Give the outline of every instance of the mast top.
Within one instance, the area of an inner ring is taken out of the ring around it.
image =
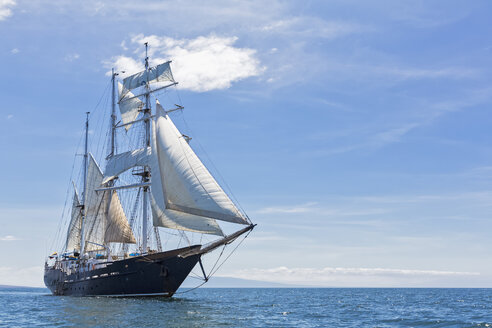
[[[145,59],[145,68],[147,71],[149,67],[148,58],[149,60],[148,53],[148,42],[143,43],[145,44],[145,50],[146,54]]]

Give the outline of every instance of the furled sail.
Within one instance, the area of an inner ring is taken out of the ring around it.
[[[147,166],[149,162],[151,151],[151,147],[139,149],[118,154],[110,158],[106,166],[104,176],[102,183],[104,184],[113,179],[125,171],[134,167],[139,166]]]
[[[65,251],[70,251],[79,250],[80,246],[81,218],[82,218],[81,211],[81,206],[78,194],[74,184],[74,194],[72,206],[71,218],[68,229],[66,242],[65,247]]]
[[[157,111],[153,131],[154,140],[153,145],[151,166],[152,180],[152,196],[153,213],[158,215],[154,217],[154,225],[167,226],[171,225],[168,221],[175,222],[177,217],[181,218],[180,222],[191,222],[192,218],[197,221],[205,219],[215,219],[242,224],[248,224],[246,219],[222,189],[193,151],[186,140],[173,123],[161,105],[157,102]]]
[[[139,87],[145,86],[148,81],[148,83],[165,82],[175,82],[170,68],[170,62],[167,62],[150,68],[149,71],[143,71],[135,74],[123,79],[123,83],[124,91],[127,92]]]
[[[143,108],[144,104],[138,97],[135,97],[133,93],[123,87],[125,86],[118,82],[119,102],[118,100],[122,121],[125,125],[125,129],[128,130],[131,126],[131,124],[126,124],[135,121],[140,111]]]
[[[85,223],[84,232],[86,244],[85,250],[89,251],[103,248],[102,245],[108,242],[116,242],[135,243],[135,239],[132,233],[118,198],[114,196],[115,194],[108,191],[95,191],[101,186],[103,179],[103,174],[92,155],[93,154],[89,154],[89,159],[87,177],[86,195],[85,202]]]

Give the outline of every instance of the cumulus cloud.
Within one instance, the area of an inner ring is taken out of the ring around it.
[[[12,15],[12,11],[11,8],[16,5],[16,2],[13,0],[0,0],[0,21],[4,20],[11,16]]]
[[[168,37],[162,37],[154,35],[146,36],[140,34],[130,39],[135,50],[132,56],[121,55],[114,57],[111,63],[105,63],[109,66],[115,67],[117,71],[125,71],[122,77],[130,75],[143,69],[141,56],[144,42],[149,42],[150,65],[155,65],[168,60],[172,60],[173,73],[181,88],[199,92],[229,88],[233,83],[246,78],[259,75],[264,70],[255,56],[255,49],[234,47],[237,37],[200,36],[194,39],[175,39]]]

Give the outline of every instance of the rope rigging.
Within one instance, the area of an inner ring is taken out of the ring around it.
[[[220,268],[230,257],[244,241],[249,235],[252,231],[251,229],[250,231],[243,236],[242,240],[237,243],[237,244],[221,263],[217,266],[225,250],[229,244],[229,243],[225,244],[222,248],[221,252],[218,257],[214,264],[210,270],[210,273],[203,278],[204,281],[199,285],[188,290],[186,290],[181,292],[177,292],[174,294],[183,294],[189,292],[198,288],[205,284]],[[197,277],[193,277],[191,278],[195,278]]]

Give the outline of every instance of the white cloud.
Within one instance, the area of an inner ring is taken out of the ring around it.
[[[12,114],[10,114],[6,116],[6,119],[9,120],[13,118],[15,116]]]
[[[264,269],[254,268],[235,271],[227,275],[239,278],[253,280],[310,286],[364,286],[368,285],[379,286],[387,286],[435,283],[436,280],[467,278],[480,276],[479,272],[465,272],[430,270],[393,269],[383,268],[352,268],[336,267],[314,268],[290,268],[282,266],[277,268]]]
[[[11,54],[15,54],[19,53],[19,49],[18,48],[14,48],[11,50]]]
[[[70,62],[74,61],[78,59],[79,59],[80,55],[76,53],[74,53],[66,55],[64,59],[66,60],[64,61]]]
[[[10,235],[6,235],[8,236],[0,237],[0,241],[13,241],[20,240],[14,236]]]
[[[201,92],[229,88],[233,83],[246,78],[259,75],[264,70],[255,56],[256,51],[252,49],[235,47],[236,37],[201,36],[194,39],[175,39],[168,37],[162,37],[154,35],[146,36],[140,34],[132,38],[131,42],[135,47],[134,55],[130,57],[122,55],[113,58],[112,63],[106,63],[106,66],[114,66],[117,71],[125,71],[125,76],[143,69],[141,57],[144,42],[149,42],[149,54],[152,66],[167,60],[173,60],[173,73],[181,88]]]
[[[16,1],[12,0],[0,0],[0,21],[4,20],[11,16],[12,14],[12,12],[11,7],[12,7],[16,5]]]

